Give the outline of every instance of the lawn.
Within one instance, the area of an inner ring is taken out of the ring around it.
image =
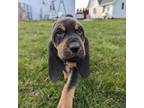
[[[80,22],[84,25],[86,36],[88,37],[90,46],[90,75],[87,79],[80,78],[79,83],[76,89],[74,100],[74,108],[125,108],[126,102],[126,72],[125,68],[126,50],[126,28],[124,19],[114,19],[110,20],[103,20],[83,21]],[[48,42],[51,37],[53,21],[32,21],[30,22],[19,22],[19,26],[18,28],[19,32],[18,41],[19,41],[18,48],[18,54],[19,58],[18,63],[18,82],[19,80],[18,89],[19,94],[18,99],[18,108],[56,108],[64,83],[65,81],[61,80],[55,83],[51,82],[48,77],[48,59],[47,61],[48,55]]]

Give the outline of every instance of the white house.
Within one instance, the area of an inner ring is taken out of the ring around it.
[[[102,18],[103,7],[101,5],[100,7],[101,0],[89,0],[87,8],[89,9],[89,14],[91,19],[92,17],[92,19],[95,18]]]
[[[27,13],[27,17],[28,17],[33,20],[48,19],[55,19],[59,17],[63,16],[67,14],[71,14],[71,15],[75,16],[75,0],[19,0],[19,4],[20,3],[22,8],[24,8],[24,9]]]
[[[93,18],[126,18],[126,0],[89,0],[88,7],[90,11],[89,13],[92,19]],[[93,3],[94,2],[96,3]]]

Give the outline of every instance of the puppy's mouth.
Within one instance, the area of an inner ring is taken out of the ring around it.
[[[72,57],[66,60],[69,62],[77,62],[81,59],[78,57]]]
[[[69,55],[71,54],[63,56],[62,59],[63,61],[74,62],[79,62],[80,60],[85,58],[85,56],[82,52],[81,54],[75,54]]]
[[[75,56],[71,57],[65,57],[64,56],[63,61],[67,62],[65,61],[72,62],[77,62],[81,59],[79,58],[81,57]]]
[[[73,54],[69,53],[65,53],[62,58],[62,60],[66,62],[66,61],[71,62],[77,62],[85,57],[85,55],[83,51],[78,52],[80,53]]]

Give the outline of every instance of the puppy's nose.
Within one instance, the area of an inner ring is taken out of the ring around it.
[[[70,49],[72,53],[77,53],[80,47],[80,44],[77,42],[72,42],[71,44],[70,42],[69,49]]]

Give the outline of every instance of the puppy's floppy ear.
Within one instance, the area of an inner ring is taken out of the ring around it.
[[[86,55],[78,64],[78,68],[81,76],[85,78],[89,76],[89,45],[88,40],[89,39],[85,38],[85,43],[84,44]]]
[[[55,81],[59,79],[61,75],[64,68],[64,64],[59,58],[57,54],[57,51],[55,47],[54,46],[53,42],[51,40],[49,43],[49,49],[48,60],[49,68],[48,66],[49,70],[48,68],[49,74],[49,76],[51,80]]]

